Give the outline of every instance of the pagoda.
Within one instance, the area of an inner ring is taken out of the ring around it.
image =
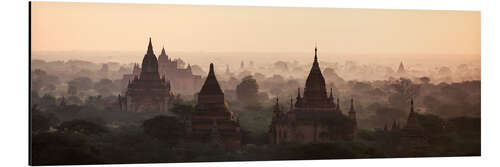
[[[354,138],[356,131],[356,112],[354,108],[354,100],[351,98],[351,107],[347,115],[343,114],[340,108],[339,101],[339,97],[336,104],[332,88],[329,95],[327,95],[325,80],[321,72],[319,65],[317,53],[318,50],[316,46],[313,64],[306,81],[304,91],[302,97],[299,87],[295,103],[293,105],[293,99],[290,99],[290,106],[288,111],[284,112],[281,108],[277,98],[274,109],[274,113],[271,124],[269,128],[269,142],[272,144],[278,144],[286,142],[309,143],[315,143],[326,142],[336,140],[350,140]]]
[[[133,80],[129,81],[126,92],[124,97],[119,96],[118,100],[121,110],[124,111],[138,112],[153,111],[168,112],[168,103],[170,99],[173,95],[170,88],[170,83],[166,81],[164,76],[160,78],[158,71],[158,62],[153,50],[151,39],[149,37],[149,43],[147,51],[144,57],[142,63],[142,67],[139,76],[135,75]],[[135,70],[139,67],[134,66],[134,72],[139,72]]]
[[[224,94],[216,78],[214,70],[214,66],[211,62],[208,75],[198,95],[195,110],[187,120],[186,123],[186,132],[188,141],[204,143],[219,146],[228,150],[235,150],[240,148],[241,144],[241,135],[239,122],[230,111],[227,103],[225,103]]]

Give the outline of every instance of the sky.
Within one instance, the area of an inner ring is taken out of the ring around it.
[[[84,3],[32,2],[31,11],[31,40],[32,51],[139,51],[144,52],[150,36],[158,53],[163,45],[167,51],[184,52],[310,52],[316,43],[322,52],[341,54],[380,55],[402,55],[415,56],[428,55],[470,59],[479,58],[481,53],[480,27],[481,15],[479,11],[402,10],[354,9],[328,8],[257,7],[237,6],[201,6],[185,5]]]

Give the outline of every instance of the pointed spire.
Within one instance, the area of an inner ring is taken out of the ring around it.
[[[149,53],[154,54],[152,44],[151,37],[149,37],[149,42],[148,47],[147,54],[151,54]]]
[[[214,70],[214,66],[211,62],[209,72],[206,79],[204,84],[201,89],[199,94],[212,95],[223,95],[223,93],[216,78]]]
[[[410,101],[411,106],[410,111],[407,122],[406,128],[419,128],[419,126],[416,116],[417,118],[416,112],[414,112],[414,109],[413,98],[411,98],[411,103]]]
[[[317,62],[317,49],[318,51],[317,47],[317,43],[315,41],[315,53],[314,62]]]
[[[411,98],[411,108],[410,113],[414,113],[414,107],[413,98]]]
[[[353,102],[354,104],[353,99],[351,96],[351,103],[350,108],[350,112],[355,112],[354,107],[354,106]]]
[[[294,109],[293,108],[293,98],[294,97],[290,96],[290,110]]]
[[[160,56],[167,56],[166,52],[165,51],[164,46],[162,46],[162,50]]]
[[[401,60],[399,67],[398,66],[398,71],[396,72],[401,73],[405,73],[406,71],[404,67],[403,63]]]
[[[281,114],[281,108],[279,104],[279,97],[276,97],[276,102],[274,107],[274,111],[272,112],[274,112],[276,116],[280,116]]]

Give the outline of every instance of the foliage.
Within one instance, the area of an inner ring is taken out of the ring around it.
[[[103,163],[103,161],[98,157],[99,153],[96,148],[90,143],[88,138],[79,134],[54,132],[50,133],[48,132],[44,132],[33,136],[32,141],[32,162],[31,160],[32,165],[66,165],[89,164],[94,164]]]
[[[246,76],[248,77],[244,77],[239,85],[237,85],[236,90],[238,100],[239,100],[246,103],[253,103],[257,102],[257,95],[259,87],[255,79],[251,76]]]
[[[168,116],[162,116],[160,115],[148,120],[145,120],[142,126],[144,130],[145,134],[149,135],[153,137],[161,140],[172,145],[175,145],[183,135],[184,131],[183,125],[178,120],[176,117]]]
[[[91,135],[100,135],[100,134],[108,132],[108,130],[100,125],[84,120],[80,120],[76,119],[71,121],[63,122],[58,128],[61,132],[68,133],[74,133],[86,135],[90,136]]]

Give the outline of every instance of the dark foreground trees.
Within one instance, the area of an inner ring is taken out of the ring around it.
[[[176,145],[183,135],[184,130],[183,125],[179,122],[177,118],[172,116],[165,116],[161,115],[145,121],[142,125],[143,128],[145,133],[146,134],[165,142],[171,145]]]

